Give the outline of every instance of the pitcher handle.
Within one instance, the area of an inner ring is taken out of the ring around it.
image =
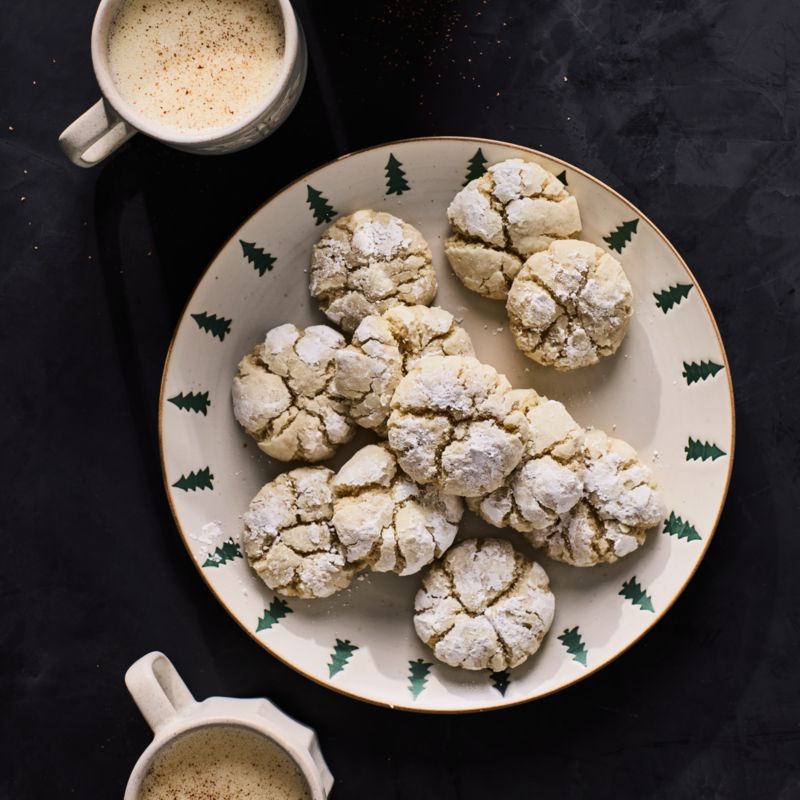
[[[163,653],[155,651],[148,654],[136,661],[126,672],[125,683],[132,697],[148,724],[154,732],[183,712],[195,705],[196,701],[171,662]]]
[[[105,158],[136,134],[137,130],[124,121],[105,100],[101,99],[64,130],[59,138],[59,144],[66,155],[76,165],[86,168],[93,166]]]

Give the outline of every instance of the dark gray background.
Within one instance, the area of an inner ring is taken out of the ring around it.
[[[334,798],[672,798],[800,798],[800,569],[798,416],[800,332],[796,288],[800,247],[799,83],[800,13],[796,0],[514,1],[380,0],[297,2],[310,45],[312,72],[296,114],[270,140],[245,153],[219,158],[192,157],[139,137],[101,167],[83,172],[66,161],[55,144],[59,131],[99,96],[88,57],[93,0],[2,0],[0,7],[0,524],[0,647],[0,798],[120,797],[130,768],[150,737],[121,682],[126,666],[151,648],[168,652],[196,694],[268,695],[289,713],[315,726],[338,782]],[[736,462],[727,508],[704,565],[674,608],[643,641],[607,669],[559,695],[505,712],[453,718],[394,713],[349,700],[303,679],[265,653],[232,622],[204,586],[176,534],[162,489],[155,434],[161,365],[181,307],[209,258],[249,213],[289,180],[343,152],[388,140],[427,134],[461,134],[495,137],[534,146],[577,164],[625,194],[660,226],[690,264],[714,308],[731,360],[739,413]]]

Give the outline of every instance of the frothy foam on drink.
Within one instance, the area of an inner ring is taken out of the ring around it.
[[[294,761],[277,745],[270,740],[250,730],[229,726],[215,726],[185,734],[164,748],[155,758],[142,783],[137,800],[240,800],[262,798],[273,800],[310,800],[311,796],[307,783]]]
[[[114,82],[123,98],[151,121],[184,131],[193,131],[227,127],[254,113],[280,74],[284,53],[284,32],[282,15],[274,0],[124,0],[112,24],[108,44],[109,65]]]

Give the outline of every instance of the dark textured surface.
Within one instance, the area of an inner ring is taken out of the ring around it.
[[[797,286],[800,250],[800,13],[796,1],[561,0],[297,2],[309,38],[313,69],[297,112],[272,139],[243,154],[214,159],[180,155],[140,136],[100,168],[84,172],[69,164],[55,145],[59,130],[97,98],[88,49],[92,1],[6,0],[0,6],[0,497],[2,615],[0,619],[0,798],[120,797],[130,769],[150,736],[121,683],[126,665],[153,648],[168,652],[196,694],[268,695],[288,712],[316,727],[337,782],[333,798],[436,798],[800,798],[800,538],[798,534],[800,349]],[[401,137],[450,133],[502,138],[541,148],[582,167],[618,189],[660,225],[693,267],[717,316],[728,350],[737,393],[738,449],[729,501],[708,557],[684,595],[654,631],[613,665],[560,695],[504,712],[453,718],[394,713],[351,701],[308,682],[266,654],[227,617],[187,558],[168,512],[157,457],[157,399],[162,361],[182,304],[206,263],[237,225],[263,200],[295,176],[347,150]]]

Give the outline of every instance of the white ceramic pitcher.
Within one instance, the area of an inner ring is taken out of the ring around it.
[[[143,780],[157,753],[181,734],[201,728],[216,726],[236,726],[246,728],[275,742],[294,760],[307,781],[313,800],[326,800],[333,783],[333,778],[323,758],[315,732],[286,715],[266,699],[239,699],[213,696],[200,702],[196,701],[172,664],[162,652],[151,652],[134,663],[126,673],[125,680],[128,690],[154,733],[153,740],[136,763],[127,784],[124,800],[136,800]]]

